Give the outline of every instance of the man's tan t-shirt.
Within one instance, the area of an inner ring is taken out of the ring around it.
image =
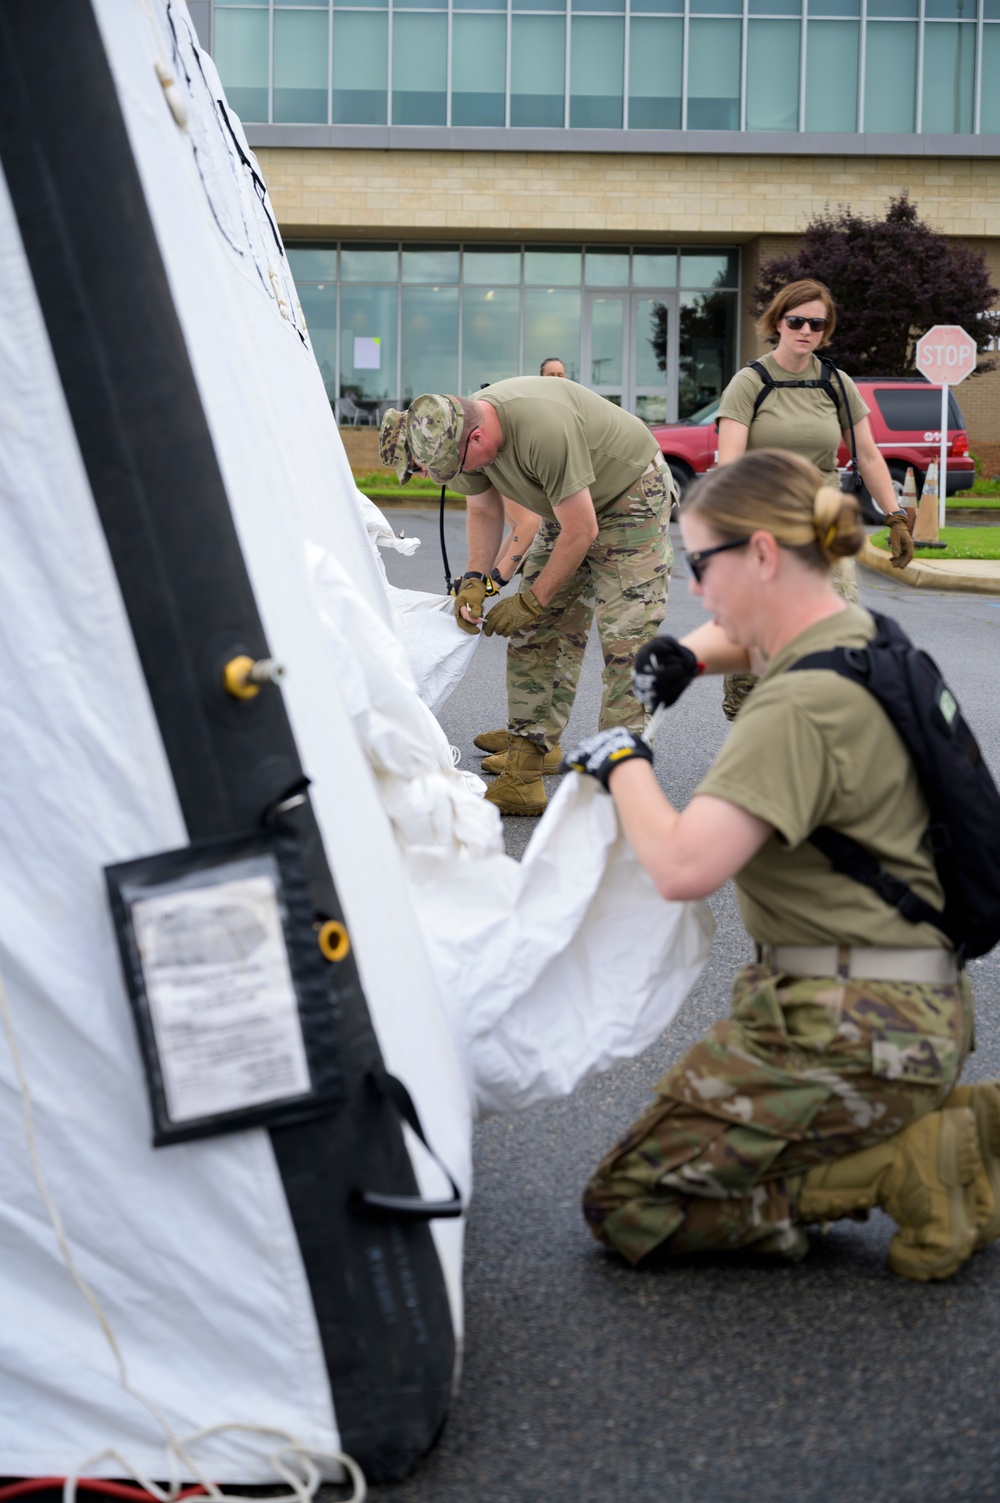
[[[494,485],[499,493],[550,520],[558,503],[588,486],[597,513],[626,492],[654,459],[660,458],[660,448],[646,424],[580,384],[567,380],[524,376],[501,381],[476,393],[476,398],[494,406],[503,432],[503,443],[495,461],[481,470],[469,471],[448,482],[451,488],[465,494],[480,494]]]
[[[832,378],[837,401],[837,408],[822,388],[789,388],[769,391],[754,417],[754,404],[762,389],[761,377],[746,366],[731,379],[722,396],[718,417],[733,419],[748,427],[747,449],[776,448],[789,450],[809,460],[821,471],[825,482],[834,486],[839,484],[836,457],[842,434],[849,428],[837,377]],[[805,370],[796,375],[780,366],[771,353],[761,358],[761,363],[775,381],[822,379],[825,374],[818,358],[814,354]],[[852,379],[840,372],[854,424],[868,416],[869,410]]]
[[[867,887],[831,870],[829,861],[807,839],[813,830],[824,823],[853,837],[935,908],[943,909],[943,893],[923,838],[930,818],[913,765],[896,730],[868,691],[829,670],[784,671],[801,656],[842,646],[864,646],[875,634],[874,621],[860,606],[848,605],[842,612],[806,630],[774,657],[742,708],[717,759],[696,792],[720,797],[774,825],[775,832],[735,878],[741,917],[751,937],[759,944],[822,944],[930,948],[947,947],[946,938],[932,925],[912,925]]]

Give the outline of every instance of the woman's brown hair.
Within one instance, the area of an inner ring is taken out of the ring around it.
[[[791,283],[776,294],[755,323],[755,328],[759,337],[775,345],[778,341],[778,327],[782,318],[793,309],[811,301],[820,300],[824,304],[827,323],[820,349],[829,343],[836,327],[836,312],[832,296],[825,285],[813,279],[804,279]]]
[[[829,569],[838,559],[857,554],[866,539],[855,498],[825,484],[817,468],[802,457],[783,450],[763,449],[750,452],[733,463],[715,468],[688,488],[681,515],[697,516],[723,542],[747,538],[759,531],[770,532],[781,546],[797,554],[806,565],[819,570]]]

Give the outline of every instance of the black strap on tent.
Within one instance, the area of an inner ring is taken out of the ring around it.
[[[408,1125],[449,1181],[453,1196],[448,1201],[427,1201],[418,1197],[368,1190],[357,1190],[352,1197],[352,1203],[358,1213],[377,1218],[404,1218],[421,1221],[459,1217],[464,1209],[460,1190],[448,1169],[428,1142],[411,1096],[405,1085],[396,1077],[383,1070],[369,1076],[374,1089],[382,1092],[394,1105],[401,1119]]]
[[[300,839],[313,909],[342,920],[343,911],[315,815],[301,780],[304,774],[283,697],[272,689],[246,704],[228,700],[221,688],[223,665],[239,653],[259,660],[270,655],[211,433],[91,0],[4,0],[0,5],[0,159],[66,402],[189,836],[194,841],[243,833],[257,826],[264,808],[279,813]],[[322,1118],[268,1129],[308,1282],[342,1442],[373,1482],[401,1479],[433,1442],[445,1418],[454,1375],[455,1343],[444,1275],[429,1224],[407,1214],[364,1222],[350,1211],[350,1196],[359,1181],[408,1198],[419,1193],[396,1102],[367,1084],[384,1066],[353,953],[330,967],[330,1003],[342,1056],[346,1098],[341,1108]]]
[[[839,413],[842,398],[848,425],[851,456],[848,468],[850,473],[850,490],[860,490],[864,486],[859,467],[853,418],[841,372],[829,357],[819,356],[819,362],[825,374],[822,379],[775,381],[761,361],[755,360],[747,364],[756,373],[761,382],[761,389],[756,396],[751,417],[751,424],[759,409],[772,390],[783,388],[803,388],[824,390]],[[840,388],[841,398],[838,397],[831,378],[835,378]]]

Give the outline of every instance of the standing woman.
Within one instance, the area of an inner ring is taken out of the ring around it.
[[[1000,1237],[1000,1085],[955,1086],[972,1039],[972,992],[946,935],[930,922],[912,923],[873,890],[835,870],[808,837],[822,825],[851,836],[939,912],[944,898],[925,836],[929,812],[913,765],[896,730],[862,686],[824,669],[789,671],[805,655],[841,647],[863,649],[876,633],[872,616],[834,591],[831,566],[858,551],[864,537],[855,500],[825,485],[815,466],[787,452],[759,451],[711,472],[690,489],[680,518],[692,589],[714,618],[684,640],[656,639],[637,655],[636,688],[648,708],[673,703],[702,666],[717,673],[752,668],[762,676],[686,810],[675,811],[655,780],[647,742],[624,728],[606,730],[583,744],[567,764],[608,788],[631,848],[666,900],[704,899],[733,877],[743,920],[760,958],[734,977],[731,1014],[682,1056],[659,1083],[655,1101],[596,1169],[584,1194],[584,1212],[594,1236],[635,1264],[656,1251],[671,1254],[744,1248],[798,1260],[809,1250],[802,1223],[863,1218],[878,1204],[898,1223],[888,1260],[895,1273],[922,1281],[950,1277],[974,1250]]]
[[[749,450],[778,447],[798,454],[815,465],[829,486],[839,487],[836,457],[843,434],[849,433],[848,404],[854,429],[860,471],[867,488],[889,525],[893,567],[904,568],[913,557],[913,544],[885,462],[871,434],[867,408],[850,376],[824,369],[816,352],[828,345],[837,324],[832,296],[822,283],[809,279],[796,281],[778,292],[756,323],[757,334],[776,348],[758,362],[774,385],[773,390],[750,364],[735,374],[723,394],[719,410],[719,465],[731,464]],[[755,682],[751,674],[727,676],[722,708],[732,720]],[[847,601],[858,602],[858,593],[854,560],[844,558],[835,569],[834,586]]]

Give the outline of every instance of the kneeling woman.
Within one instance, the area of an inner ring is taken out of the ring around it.
[[[638,659],[650,705],[672,702],[703,664],[713,672],[755,671],[761,678],[687,810],[679,814],[659,789],[645,742],[623,730],[600,733],[568,761],[600,779],[611,793],[631,847],[666,899],[701,899],[734,877],[741,913],[760,958],[735,975],[730,1018],[715,1025],[660,1081],[654,1103],[599,1166],[584,1192],[584,1212],[595,1236],[636,1264],[649,1254],[744,1248],[797,1258],[809,1248],[802,1223],[863,1215],[880,1204],[899,1225],[888,1258],[896,1273],[922,1280],[949,1277],[973,1251],[1000,1235],[1000,1086],[955,1087],[972,1038],[972,993],[945,936],[930,924],[912,925],[870,889],[835,871],[808,837],[823,824],[852,835],[939,911],[944,897],[923,838],[929,817],[913,766],[895,730],[865,689],[827,670],[787,671],[806,654],[842,646],[862,648],[876,634],[871,615],[834,593],[830,566],[859,550],[863,537],[854,500],[825,486],[812,464],[786,452],[762,450],[711,473],[689,491],[680,523],[695,593],[714,618],[680,644],[661,638]]]

